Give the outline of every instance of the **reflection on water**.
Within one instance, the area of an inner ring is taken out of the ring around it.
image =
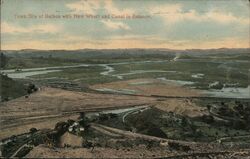
[[[191,77],[196,78],[203,78],[204,76],[204,74],[200,73],[196,74],[191,75]]]
[[[175,80],[171,80],[164,78],[166,77],[160,77],[162,78],[157,78],[157,79],[165,81],[170,83],[174,83],[180,85],[192,85],[196,83],[191,81]]]
[[[45,74],[53,72],[58,72],[64,70],[62,69],[70,68],[91,67],[96,66],[103,67],[104,70],[99,74],[105,76],[115,77],[119,79],[123,79],[124,76],[147,73],[181,73],[173,70],[172,71],[158,70],[133,70],[129,72],[125,73],[115,74],[111,74],[116,71],[115,70],[112,66],[119,65],[140,64],[149,63],[155,63],[170,62],[167,60],[158,60],[156,61],[144,61],[122,62],[118,63],[100,64],[85,64],[65,66],[46,67],[38,68],[34,68],[18,70],[18,71],[14,69],[5,70],[1,70],[1,72],[6,74],[11,78],[15,78],[22,79],[30,77],[36,75]],[[227,97],[246,98],[250,98],[250,87],[244,88],[240,88],[235,86],[231,84],[232,85],[227,85],[230,87],[225,87],[225,84],[224,86],[221,90],[217,89],[213,89],[203,90],[202,92],[206,95],[218,97]],[[167,79],[164,77],[160,77],[162,78],[156,78],[165,82],[167,82],[177,84],[182,86],[186,86],[190,87],[195,88],[195,86],[196,82],[181,80],[173,80]],[[138,93],[134,90],[122,89],[117,90],[105,88],[101,89],[99,89],[99,91],[103,91],[120,93],[133,94]],[[206,75],[202,73],[198,73],[196,74],[192,74],[191,77],[200,79],[204,77]],[[131,85],[144,85],[149,84],[152,82],[145,81],[143,82],[131,83]],[[218,81],[214,81],[216,82],[210,83],[208,84],[211,89],[214,85],[218,85]],[[180,60],[182,59],[177,59]]]
[[[245,88],[235,87],[231,87],[223,88],[220,90],[214,89],[204,90],[203,93],[210,96],[220,97],[237,98],[250,98],[250,84],[249,86]]]
[[[138,82],[128,83],[131,85],[145,85],[155,83],[152,81],[142,81]]]
[[[171,71],[157,70],[133,70],[135,71],[131,71],[128,73],[117,74],[115,75],[124,76],[137,74],[148,73],[167,73],[165,72],[170,73],[174,73],[177,71]]]
[[[100,114],[107,114],[111,113],[118,114],[124,113],[132,111],[140,110],[144,110],[150,108],[149,106],[138,106],[134,107],[125,108],[110,110],[106,110],[99,112],[95,112],[87,113],[86,116],[89,117],[94,116],[92,115],[97,116]]]
[[[3,70],[0,72],[7,73],[19,73],[31,71],[35,71],[50,70],[55,70],[67,68],[72,68],[83,67],[87,67],[90,65],[86,64],[81,64],[79,65],[62,66],[48,67],[33,68],[23,69],[19,70],[21,71],[16,71],[16,69],[13,69]]]
[[[1,73],[5,73],[6,74],[11,78],[26,78],[30,76],[42,74],[46,74],[47,73],[61,71],[61,69],[70,68],[88,67],[99,66],[104,67],[104,71],[99,74],[106,76],[113,76],[119,78],[117,79],[122,79],[123,77],[119,75],[115,75],[109,74],[115,71],[113,67],[111,66],[119,65],[134,64],[153,63],[157,63],[166,62],[169,60],[160,60],[152,61],[148,60],[150,61],[143,61],[125,62],[116,63],[104,64],[83,64],[77,65],[63,66],[47,67],[33,68],[23,69],[18,71],[15,69],[1,70]]]
[[[43,71],[35,71],[25,72],[11,73],[8,74],[8,77],[18,79],[22,79],[26,78],[30,76],[36,75],[45,74],[52,72],[58,72],[62,70],[45,70]]]

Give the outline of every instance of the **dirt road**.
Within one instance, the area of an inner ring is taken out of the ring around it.
[[[99,111],[105,109],[112,109],[124,107],[131,107],[140,105],[153,103],[154,99],[147,98],[141,97],[134,97],[122,95],[104,94],[99,94],[78,92],[68,91],[59,89],[44,87],[39,91],[35,93],[30,95],[28,98],[22,97],[1,104],[0,115],[0,139],[16,134],[27,132],[30,128],[35,127],[39,129],[42,128],[50,128],[54,126],[58,121],[64,121],[70,119],[75,119],[79,115],[73,114],[78,112]]]

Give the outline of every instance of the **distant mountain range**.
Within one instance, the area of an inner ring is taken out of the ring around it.
[[[234,48],[230,49],[230,48],[208,49],[195,49],[179,50],[163,49],[160,48],[156,49],[92,49],[70,50],[36,50],[32,49],[14,50],[2,50],[2,52],[11,57],[48,57],[69,58],[103,58],[107,57],[118,58],[125,57],[123,58],[136,57],[145,57],[170,56],[174,56],[177,54],[196,55],[201,56],[217,54],[227,54],[236,55],[249,53],[250,55],[250,48]],[[74,54],[74,56],[71,55]]]

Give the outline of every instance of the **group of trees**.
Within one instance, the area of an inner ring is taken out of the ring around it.
[[[3,52],[1,52],[0,55],[0,67],[1,69],[5,68],[6,64],[7,66],[8,59],[6,55],[5,56]]]
[[[7,100],[12,99],[28,94],[30,94],[38,90],[38,88],[33,84],[29,84],[26,86],[21,82],[10,78],[5,74],[0,72],[0,91],[1,101],[9,101]],[[0,52],[0,69],[5,69],[7,65],[9,58],[2,52]]]

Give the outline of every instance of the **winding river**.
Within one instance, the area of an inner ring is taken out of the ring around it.
[[[154,63],[160,63],[171,62],[168,60],[162,60],[152,61],[148,60],[150,61],[144,61],[122,62],[118,63],[100,64],[82,64],[78,65],[62,66],[49,67],[33,68],[18,70],[13,69],[5,70],[1,70],[2,73],[7,74],[9,78],[19,79],[32,78],[32,76],[37,75],[45,74],[53,72],[59,72],[64,70],[62,69],[73,68],[88,67],[92,67],[96,66],[103,67],[103,71],[99,73],[101,74],[99,75],[106,76],[115,77],[118,79],[123,79],[125,75],[126,76],[137,74],[150,73],[166,73],[164,72],[173,73],[180,73],[175,71],[155,70],[132,70],[128,72],[115,74],[113,73],[117,70],[112,66],[121,65],[137,64]],[[250,86],[246,87],[248,88],[239,88],[235,87],[229,88],[224,88],[220,90],[211,89],[203,91],[204,94],[211,96],[219,97],[246,98],[250,98]],[[181,85],[190,86],[194,85],[195,83],[191,81],[187,81],[173,80],[167,79],[164,77],[160,78],[157,78],[165,81],[174,82]],[[198,75],[194,75],[191,77],[198,78],[203,78],[204,74],[196,74]],[[128,92],[133,93],[132,90],[126,90],[126,92]],[[174,61],[179,60],[177,56]]]

